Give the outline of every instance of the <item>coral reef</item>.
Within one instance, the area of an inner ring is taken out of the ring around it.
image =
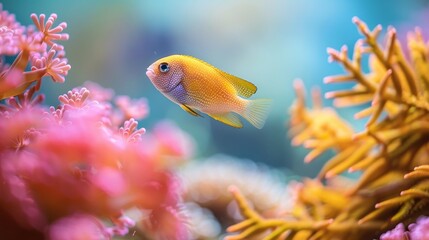
[[[333,98],[335,106],[349,106],[370,103],[367,108],[355,114],[356,119],[369,117],[364,131],[357,133],[330,108],[322,108],[318,91],[313,92],[314,105],[312,109],[306,108],[303,84],[298,80],[295,85],[298,98],[291,110],[290,132],[293,144],[312,149],[305,158],[305,162],[310,162],[329,149],[335,150],[336,154],[322,168],[317,179],[306,180],[296,187],[294,206],[282,218],[266,218],[250,207],[249,202],[236,187],[231,187],[231,191],[240,207],[244,220],[227,228],[231,232],[240,232],[225,238],[229,240],[248,239],[260,233],[265,234],[259,239],[368,239],[380,237],[382,233],[401,223],[396,231],[404,231],[404,227],[428,212],[429,194],[428,179],[429,173],[428,148],[429,94],[429,45],[425,42],[419,28],[408,35],[408,53],[403,50],[393,27],[389,27],[383,45],[378,40],[382,27],[377,25],[371,32],[363,21],[355,17],[353,21],[364,38],[356,42],[351,60],[346,45],[339,51],[328,48],[329,60],[340,63],[345,68],[346,74],[325,77],[325,83],[356,82],[352,89],[325,93],[327,98]],[[347,171],[352,172],[361,171],[360,177],[356,182],[346,181],[339,175]],[[364,74],[362,61],[368,54],[369,72]],[[425,224],[418,224],[419,227],[427,229]]]
[[[196,160],[186,165],[180,172],[181,179],[183,180],[183,199],[186,204],[186,211],[191,229],[192,239],[219,239],[224,233],[225,227],[241,219],[237,206],[230,195],[227,190],[230,185],[234,185],[240,188],[245,196],[252,202],[257,210],[265,217],[276,217],[281,216],[283,212],[290,208],[292,203],[290,199],[290,190],[286,186],[286,178],[284,173],[270,168],[262,164],[257,164],[249,160],[238,159],[227,155],[218,154],[203,160]]]
[[[0,65],[0,100],[0,128],[0,232],[3,239],[109,239],[122,236],[143,239],[188,239],[188,232],[180,206],[180,183],[172,168],[192,156],[193,141],[172,123],[162,121],[149,135],[144,128],[138,128],[138,120],[147,116],[149,109],[145,98],[134,100],[124,96],[114,97],[114,92],[92,83],[86,83],[84,87],[75,88],[59,97],[59,107],[48,107],[43,105],[44,95],[39,92],[43,77],[48,76],[55,82],[63,82],[70,68],[61,45],[56,41],[68,39],[68,35],[62,32],[66,27],[66,23],[54,24],[57,17],[54,13],[46,20],[45,15],[30,15],[37,28],[20,26],[12,14],[0,8],[0,57],[16,57],[10,66],[3,60]]]
[[[351,89],[325,93],[325,97],[333,99],[336,107],[362,105],[367,107],[355,114],[356,119],[369,118],[363,131],[357,132],[331,108],[322,106],[320,91],[312,91],[313,107],[307,107],[303,81],[298,80],[293,84],[298,98],[290,110],[291,115],[289,133],[294,145],[311,149],[303,161],[310,163],[327,151],[334,151],[334,155],[322,168],[317,178],[286,184],[273,177],[274,171],[261,165],[217,155],[205,161],[189,164],[176,175],[176,169],[194,155],[194,141],[169,121],[160,122],[151,130],[139,128],[138,121],[150,114],[146,98],[132,99],[127,96],[115,96],[114,91],[89,82],[58,97],[58,107],[44,105],[44,96],[40,91],[43,79],[49,78],[55,82],[64,82],[70,68],[61,41],[68,40],[65,22],[57,24],[57,15],[31,15],[34,26],[22,26],[13,15],[4,10],[0,4],[0,230],[2,238],[9,239],[181,239],[215,239],[222,235],[222,228],[228,225],[226,240],[255,239],[318,239],[322,240],[349,239],[428,239],[429,189],[429,130],[429,47],[418,28],[407,36],[408,51],[403,50],[395,29],[389,26],[385,39],[380,42],[381,25],[371,30],[358,18],[352,18],[363,37],[357,41],[351,54],[345,45],[339,51],[328,48],[329,60],[340,64],[346,71],[342,75],[325,77],[325,83],[356,83]],[[359,172],[359,178],[355,181],[342,176],[347,172]],[[229,186],[230,194],[225,191]]]

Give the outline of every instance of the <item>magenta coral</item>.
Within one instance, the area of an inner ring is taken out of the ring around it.
[[[400,223],[393,229],[392,230],[385,233],[380,236],[380,240],[408,240],[409,238],[404,226],[402,223]]]
[[[412,224],[408,227],[410,231],[411,240],[429,240],[429,218],[427,217],[420,217],[415,224]]]
[[[380,240],[429,240],[429,218],[427,217],[419,217],[416,222],[417,223],[413,223],[408,226],[408,230],[406,230],[403,223],[398,224],[395,228],[385,233],[384,233],[380,236]]]
[[[142,238],[167,239],[187,239],[187,228],[180,209],[180,184],[172,169],[170,158],[185,160],[192,154],[192,142],[188,136],[172,124],[164,124],[162,132],[156,128],[152,134],[145,135],[146,129],[138,127],[138,123],[133,117],[141,119],[148,115],[148,107],[145,99],[132,100],[127,97],[118,98],[116,107],[111,103],[114,93],[93,83],[87,83],[85,87],[75,88],[60,96],[58,107],[47,107],[43,105],[44,96],[39,91],[42,77],[48,75],[56,82],[63,82],[70,67],[64,57],[63,48],[55,42],[68,39],[68,35],[61,32],[67,27],[65,23],[53,26],[57,17],[54,13],[46,20],[44,15],[31,15],[38,32],[19,25],[11,14],[1,10],[0,21],[5,26],[0,29],[0,42],[9,44],[9,47],[1,47],[0,54],[18,54],[11,66],[2,65],[5,69],[0,75],[0,97],[6,98],[0,106],[0,182],[0,231],[3,239],[36,239],[44,237],[51,239],[108,239],[129,234],[136,234]],[[138,217],[131,218],[127,216],[129,211],[139,211]],[[27,64],[31,65],[31,70],[27,71]],[[30,86],[36,80],[36,85]]]
[[[105,108],[98,108],[103,105],[88,99],[90,91],[84,88],[71,91],[66,95],[60,96],[61,106],[48,112],[40,104],[27,108],[14,108],[7,103],[8,108],[2,111],[2,120],[0,124],[0,130],[3,134],[0,143],[0,176],[4,184],[0,191],[3,197],[1,204],[6,209],[11,209],[9,213],[19,225],[41,231],[54,220],[78,213],[88,214],[97,219],[116,219],[124,211],[132,206],[153,211],[151,219],[153,223],[173,224],[178,226],[182,224],[177,212],[178,194],[177,180],[162,161],[165,151],[160,151],[159,147],[144,144],[141,140],[145,130],[137,128],[137,121],[130,119],[121,127],[106,125],[100,120],[105,116],[110,116],[108,112],[100,113]],[[61,225],[68,224],[73,220],[78,222],[91,220],[73,219]],[[111,234],[127,233],[128,231],[111,231]],[[174,151],[178,155],[186,153]],[[158,141],[154,137],[151,141]],[[92,223],[94,227],[99,225]],[[98,231],[96,228],[90,231]]]
[[[56,15],[52,14],[45,23],[45,17],[43,14],[38,17],[33,13],[31,17],[36,25],[37,31],[31,26],[28,27],[22,26],[16,21],[14,15],[3,10],[0,3],[0,42],[0,55],[16,56],[14,62],[9,66],[2,62],[0,64],[0,100],[23,93],[33,82],[38,82],[37,86],[40,87],[40,82],[44,76],[49,76],[56,82],[64,82],[66,76],[71,68],[64,56],[63,47],[56,41],[67,40],[69,35],[63,32],[67,26],[64,22],[53,28],[56,19]]]

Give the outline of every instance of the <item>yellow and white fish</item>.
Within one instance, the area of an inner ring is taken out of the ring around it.
[[[239,115],[243,117],[258,129],[262,128],[265,122],[268,113],[268,109],[271,103],[271,99],[261,99],[251,100],[247,99],[257,91],[257,87],[253,84],[245,80],[229,74],[201,60],[190,56],[178,55],[173,55],[159,59],[148,67],[146,74],[156,88],[169,99],[177,104],[187,112],[195,116],[201,116],[198,111],[205,113],[217,120],[233,127],[241,128],[242,124],[238,116]]]

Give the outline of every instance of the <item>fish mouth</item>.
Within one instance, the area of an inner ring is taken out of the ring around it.
[[[166,94],[170,93],[171,92],[176,89],[180,84],[181,86],[182,80],[177,83],[171,88],[162,88],[156,84],[155,85],[154,79],[156,78],[156,74],[154,70],[150,67],[148,67],[146,73],[147,77],[152,81],[158,90]]]
[[[146,74],[150,79],[155,77],[156,74],[155,73],[153,69],[151,68],[147,68]]]

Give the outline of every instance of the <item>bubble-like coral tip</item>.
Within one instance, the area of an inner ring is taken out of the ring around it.
[[[297,146],[301,144],[301,141],[298,139],[295,138],[291,140],[291,145],[293,146]]]
[[[235,194],[239,193],[239,192],[238,188],[234,185],[230,185],[228,188],[228,191],[233,194]]]
[[[338,53],[338,51],[332,48],[328,47],[327,50],[326,50],[329,55],[339,54]]]
[[[356,16],[353,16],[352,18],[352,22],[356,24],[362,21]]]
[[[327,48],[327,52],[329,56],[328,57],[328,62],[331,63],[335,61],[338,61],[340,58],[340,52],[339,52],[336,50],[332,48]]]
[[[388,34],[390,34],[390,36],[395,35],[396,35],[397,31],[393,26],[389,26],[388,29]]]
[[[374,32],[378,33],[379,32],[383,29],[382,25],[380,24],[376,25],[376,27],[374,28]]]
[[[31,13],[33,14],[30,14],[30,18],[34,21],[33,22],[36,26],[36,28],[40,29],[40,28],[37,15],[35,13]]]
[[[374,107],[380,104],[380,99],[376,97],[374,97],[374,98],[371,102],[371,107]]]
[[[333,78],[328,76],[323,78],[323,83],[328,84],[326,83],[331,83],[333,80]]]
[[[364,41],[363,39],[358,39],[355,44],[355,48],[357,48],[357,50],[361,51],[362,49],[361,48],[363,47]]]
[[[334,97],[335,96],[335,92],[326,92],[324,96],[325,96],[326,99],[329,99]]]
[[[307,155],[307,156],[304,157],[304,163],[307,163],[305,164],[311,163],[314,159],[314,158]]]
[[[327,173],[326,171],[325,178],[328,179],[335,177],[337,174],[336,173],[332,171],[328,171]]]
[[[298,90],[299,89],[303,89],[304,86],[303,83],[302,79],[296,78],[298,79],[294,79],[293,81],[293,85],[294,89]]]
[[[390,76],[392,73],[392,69],[390,68],[386,70],[386,74],[385,75],[386,77],[390,77]]]
[[[318,142],[317,141],[313,141],[309,140],[310,141],[306,141],[303,143],[303,147],[308,149],[310,148],[314,148],[318,146]]]
[[[355,113],[353,116],[354,119],[361,119],[362,118],[359,113]]]

